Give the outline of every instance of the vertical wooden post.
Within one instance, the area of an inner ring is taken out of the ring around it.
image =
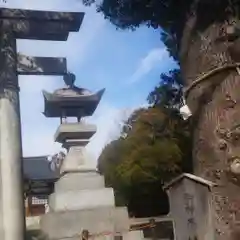
[[[156,240],[157,239],[156,236],[156,228],[155,230],[156,224],[155,219],[150,219],[149,223],[153,226],[149,226],[151,227],[152,239],[152,240]]]

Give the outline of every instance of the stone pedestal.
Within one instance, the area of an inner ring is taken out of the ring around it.
[[[113,239],[115,234],[124,236],[129,230],[130,224],[126,207],[115,207],[114,192],[112,188],[105,188],[104,178],[96,172],[96,164],[92,164],[85,151],[84,146],[88,143],[88,139],[94,134],[96,130],[95,126],[78,123],[63,123],[58,129],[55,137],[56,141],[60,142],[68,149],[68,153],[64,160],[60,170],[62,177],[56,182],[54,193],[50,196],[49,203],[50,211],[42,217],[40,224],[43,235],[48,239],[80,239],[83,230],[88,230],[91,235],[100,234],[99,239]],[[107,232],[111,232],[113,234],[103,235]]]

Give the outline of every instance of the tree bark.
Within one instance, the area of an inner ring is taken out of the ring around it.
[[[193,147],[194,173],[199,176],[216,183],[218,186],[213,189],[213,195],[214,217],[217,240],[233,240],[240,239],[240,171],[238,167],[238,162],[240,159],[240,76],[235,68],[221,72],[212,76],[205,81],[203,81],[191,90],[187,98],[187,103],[193,113],[194,123],[194,142]],[[199,19],[193,14],[188,20],[183,33],[181,47],[180,60],[181,68],[185,83],[185,86],[190,86],[193,81],[200,75],[220,66],[233,63],[234,61],[230,55],[228,49],[233,43],[222,40],[224,36],[227,24],[229,26],[229,21],[212,23],[203,30],[199,31],[198,23]]]

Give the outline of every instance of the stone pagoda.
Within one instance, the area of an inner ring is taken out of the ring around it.
[[[64,80],[67,86],[57,90],[53,93],[43,92],[45,104],[44,115],[48,117],[60,118],[60,125],[57,130],[55,136],[55,141],[61,143],[63,147],[67,150],[67,154],[60,168],[61,178],[56,182],[54,193],[50,196],[49,203],[49,212],[44,215],[40,222],[40,228],[45,239],[79,239],[84,231],[94,236],[97,234],[99,239],[112,239],[117,235],[125,235],[129,228],[129,221],[127,209],[124,207],[115,207],[114,193],[112,188],[105,188],[104,178],[97,173],[95,165],[90,164],[86,152],[85,147],[88,143],[90,138],[96,133],[96,126],[81,122],[83,117],[91,116],[94,112],[99,103],[104,92],[104,88],[95,94],[85,89],[76,87],[74,84],[75,78],[74,74],[69,73],[64,76]],[[75,122],[68,122],[69,117],[77,118]]]

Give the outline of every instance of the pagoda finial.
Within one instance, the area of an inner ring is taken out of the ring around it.
[[[73,88],[74,86],[74,85],[76,78],[75,74],[71,73],[72,72],[67,72],[66,76],[65,74],[63,78],[63,79],[65,83],[69,88]]]

